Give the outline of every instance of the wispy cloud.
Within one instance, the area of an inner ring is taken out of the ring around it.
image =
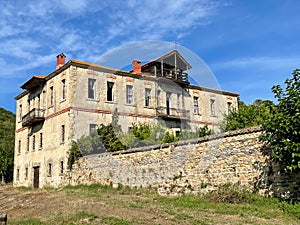
[[[69,52],[71,56],[83,60],[91,60],[96,58],[113,46],[117,46],[125,42],[140,40],[179,39],[189,32],[195,27],[209,23],[210,17],[213,16],[217,9],[223,6],[221,1],[195,0],[182,0],[174,1],[170,0],[162,1],[158,0],[144,1],[117,1],[113,0],[108,3],[92,0],[40,1],[37,0],[29,2],[17,1],[10,2],[6,1],[0,8],[0,63],[6,68],[10,68],[3,74],[12,73],[20,69],[26,70],[33,69],[41,64],[50,63],[49,55],[54,55],[62,51]],[[35,62],[30,61],[33,58],[37,58]]]

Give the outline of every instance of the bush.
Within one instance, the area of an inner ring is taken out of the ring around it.
[[[227,184],[220,186],[217,191],[213,191],[205,195],[205,199],[209,200],[209,201],[214,202],[221,203],[219,202],[236,204],[245,203],[252,203],[256,201],[256,199],[255,195],[244,189],[242,189],[236,185],[228,184]]]

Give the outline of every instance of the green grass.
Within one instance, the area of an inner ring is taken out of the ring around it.
[[[139,189],[135,188],[131,188],[126,186],[119,185],[118,188],[113,188],[108,185],[93,184],[89,185],[82,185],[72,186],[70,185],[65,187],[64,189],[68,194],[80,196],[93,197],[101,197],[105,194],[117,194],[126,195],[130,194],[139,195],[144,195],[142,194],[148,195],[155,194],[155,190],[153,189],[147,188]]]
[[[110,225],[132,225],[133,223],[129,221],[121,219],[117,217],[111,216],[107,217],[103,217],[101,218],[103,223]]]
[[[153,219],[168,217],[169,221],[174,224],[197,224],[204,225],[208,224],[221,223],[223,218],[226,216],[234,221],[232,224],[283,224],[282,221],[286,224],[300,224],[300,203],[288,203],[276,198],[263,197],[246,191],[237,189],[235,186],[225,185],[218,190],[202,196],[198,196],[189,194],[175,197],[164,197],[157,194],[154,189],[140,189],[124,187],[113,188],[110,186],[104,186],[97,184],[92,185],[88,185],[68,186],[59,190],[61,194],[74,197],[74,198],[81,197],[87,201],[92,197],[94,202],[103,201],[109,206],[119,210],[111,212],[110,216],[99,216],[88,211],[80,211],[73,213],[65,212],[61,214],[57,213],[53,214],[52,220],[46,217],[41,220],[35,218],[31,218],[12,224],[71,224],[117,224],[123,225],[133,224],[134,221],[124,220],[120,214],[116,214],[117,211],[129,212],[133,211],[140,216],[139,211],[144,213],[143,215],[150,213]],[[19,188],[19,190],[27,191],[27,188]],[[236,218],[239,221],[235,222]]]
[[[42,221],[38,219],[34,218],[31,218],[23,220],[16,222],[9,223],[9,224],[24,225],[50,225],[54,224],[59,225],[57,224],[66,225],[64,224],[73,225],[82,224],[86,225],[100,217],[97,216],[97,215],[83,211],[82,211],[77,212],[77,213],[69,215],[62,214],[60,215],[56,215],[55,218],[52,219],[51,222]]]
[[[16,225],[43,225],[46,224],[37,219],[31,218],[30,218],[14,223]],[[9,222],[8,224],[10,224]]]
[[[218,191],[210,193],[202,197],[191,195],[187,195],[176,197],[157,197],[156,199],[164,205],[166,210],[170,213],[170,211],[177,215],[175,212],[189,209],[193,211],[212,212],[216,214],[229,215],[237,215],[241,217],[249,218],[256,217],[269,220],[272,219],[290,218],[295,219],[300,219],[300,204],[290,204],[286,202],[282,202],[276,198],[263,197],[243,190],[238,190],[233,187],[221,187]],[[181,213],[180,216],[185,215]]]

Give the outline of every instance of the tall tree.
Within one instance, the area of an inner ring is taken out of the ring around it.
[[[274,161],[280,163],[285,171],[289,172],[293,172],[300,171],[300,70],[297,69],[293,71],[291,79],[286,79],[285,84],[286,86],[285,91],[280,85],[276,85],[272,87],[272,91],[278,101],[278,104],[274,113],[275,114],[263,123],[263,128],[265,131],[265,135],[261,138],[271,144],[273,151],[271,157]]]
[[[12,181],[13,177],[13,170],[14,152],[15,130],[15,116],[13,113],[2,108],[0,108],[0,179],[2,183],[4,182],[8,182]]]

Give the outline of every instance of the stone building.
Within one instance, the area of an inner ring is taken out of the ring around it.
[[[39,187],[46,186],[57,186],[66,171],[68,155],[72,140],[75,140],[95,129],[98,124],[107,124],[111,122],[112,114],[117,111],[121,127],[123,132],[128,132],[134,123],[154,123],[158,121],[164,121],[167,127],[176,134],[183,129],[189,129],[193,130],[205,124],[216,131],[225,113],[232,108],[237,108],[237,100],[238,94],[198,86],[190,83],[188,73],[191,66],[176,49],[158,58],[143,65],[137,60],[133,60],[133,69],[129,72],[105,67],[95,64],[74,60],[65,61],[66,56],[62,53],[57,56],[56,70],[46,76],[33,76],[20,87],[25,90],[15,98],[17,102],[16,119],[14,185]]]

